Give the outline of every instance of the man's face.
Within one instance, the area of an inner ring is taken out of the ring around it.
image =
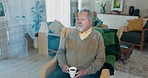
[[[82,32],[86,31],[91,27],[92,21],[93,20],[88,19],[88,13],[86,12],[80,12],[82,13],[78,13],[77,23],[76,21],[77,25],[77,27],[80,32]]]

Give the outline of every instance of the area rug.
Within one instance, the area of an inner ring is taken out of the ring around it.
[[[139,55],[133,56],[128,59],[126,63],[127,64],[122,64],[124,63],[120,60],[116,62],[115,66],[115,70],[130,74],[137,76],[141,78],[148,78],[148,57],[144,55],[140,54]]]

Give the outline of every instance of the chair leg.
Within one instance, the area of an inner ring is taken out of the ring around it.
[[[140,46],[140,50],[142,53],[143,47],[143,46]]]

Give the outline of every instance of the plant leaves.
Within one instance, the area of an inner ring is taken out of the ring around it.
[[[36,26],[34,25],[31,27],[34,28]]]
[[[35,7],[30,8],[33,9],[35,9]]]
[[[40,6],[39,8],[44,8],[44,6]]]
[[[44,18],[42,17],[44,16],[42,16],[45,10],[43,9],[45,9],[43,5],[42,7],[39,0],[37,0],[34,7],[31,8],[32,16],[34,24],[33,24],[32,28],[36,31],[38,31],[40,27],[40,22],[42,22]]]

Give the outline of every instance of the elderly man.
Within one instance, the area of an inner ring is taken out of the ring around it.
[[[101,66],[102,67],[105,61],[105,54],[104,41],[102,36],[99,32],[92,29],[92,15],[90,11],[86,9],[84,9],[79,12],[78,13],[77,20],[77,24],[76,29],[74,29],[69,33],[68,34],[65,39],[63,43],[60,47],[58,51],[58,60],[60,69],[55,71],[49,78],[70,78],[69,74],[68,73],[68,68],[72,66],[75,66],[77,69],[78,70],[75,77],[73,78],[100,78],[101,72],[102,70]]]

